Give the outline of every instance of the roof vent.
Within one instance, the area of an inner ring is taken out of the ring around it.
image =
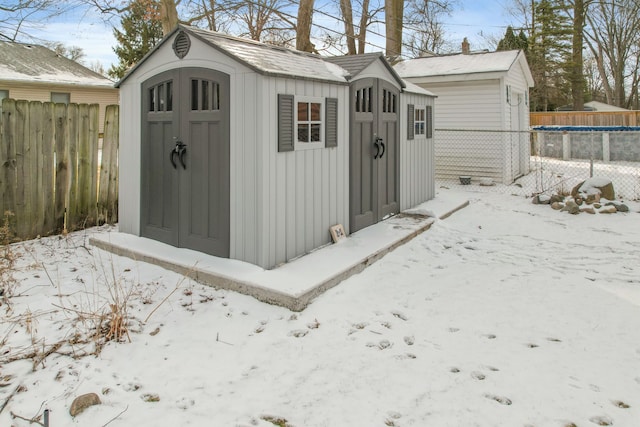
[[[174,40],[173,45],[173,49],[175,54],[178,58],[182,59],[186,56],[189,51],[190,47],[190,40],[188,36],[184,31],[180,31]]]

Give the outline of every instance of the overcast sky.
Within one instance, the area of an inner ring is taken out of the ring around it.
[[[87,10],[61,16],[34,29],[30,30],[31,34],[43,40],[61,42],[67,46],[77,46],[82,48],[85,54],[84,62],[88,65],[99,61],[107,70],[112,63],[118,62],[113,50],[115,43],[111,26],[103,21],[99,14]],[[446,30],[452,43],[457,45],[465,36],[470,40],[472,49],[487,48],[485,36],[503,34],[507,24],[512,21],[506,14],[504,5],[509,0],[458,0],[462,7],[455,12],[451,18],[445,19]],[[376,40],[376,35],[369,35],[369,41],[376,46],[371,46],[369,50],[381,50],[385,43],[382,39]],[[314,21],[325,23],[331,19],[328,17],[316,14]],[[322,6],[323,1],[316,1],[316,8],[321,6],[323,10],[330,10],[326,5]],[[333,22],[332,28],[341,29],[341,22]],[[380,28],[375,32],[384,33],[384,29]]]

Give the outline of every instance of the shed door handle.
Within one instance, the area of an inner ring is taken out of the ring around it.
[[[185,156],[187,151],[186,145],[184,143],[181,148],[179,156],[180,162],[185,170],[186,170]]]
[[[177,156],[180,162],[184,169],[186,169],[186,165],[184,157],[186,153],[186,144],[180,141],[177,141],[175,147],[171,150],[170,155],[170,161],[174,169],[178,168],[177,167],[175,156]]]
[[[376,154],[373,159],[377,159],[382,158],[385,152],[385,146],[383,142],[383,138],[379,137],[376,137],[375,140],[374,145],[375,145],[377,149]],[[382,148],[382,152],[380,152],[380,148]]]

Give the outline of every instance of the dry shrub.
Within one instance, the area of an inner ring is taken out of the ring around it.
[[[11,245],[15,240],[15,235],[11,226],[12,219],[14,215],[11,211],[5,211],[0,229],[0,305],[9,305],[9,299],[13,293],[13,289],[17,283],[13,275],[15,271],[15,266],[17,258],[17,254],[12,249]]]

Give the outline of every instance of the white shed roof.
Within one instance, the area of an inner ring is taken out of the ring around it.
[[[166,36],[140,61],[130,70],[116,86],[120,86],[145,60],[163,45],[179,31],[183,31],[215,49],[238,61],[249,68],[261,74],[282,77],[291,77],[347,84],[348,71],[337,65],[326,61],[321,56],[246,39],[184,25],[178,25],[173,31]]]
[[[434,93],[417,85],[406,80],[403,80],[405,87],[403,90],[407,92],[424,95],[435,97],[437,97]]]
[[[267,44],[214,32],[183,26],[182,29],[244,63],[255,70],[265,74],[299,77],[305,77],[322,80],[345,83],[348,72],[341,67],[326,61],[321,56],[277,46]]]
[[[503,72],[507,72],[519,61],[524,61],[525,67],[525,74],[528,74],[527,78],[532,84],[533,82],[524,54],[518,50],[511,50],[509,51],[483,52],[472,53],[422,57],[404,61],[395,65],[396,72],[403,78],[430,77]]]

